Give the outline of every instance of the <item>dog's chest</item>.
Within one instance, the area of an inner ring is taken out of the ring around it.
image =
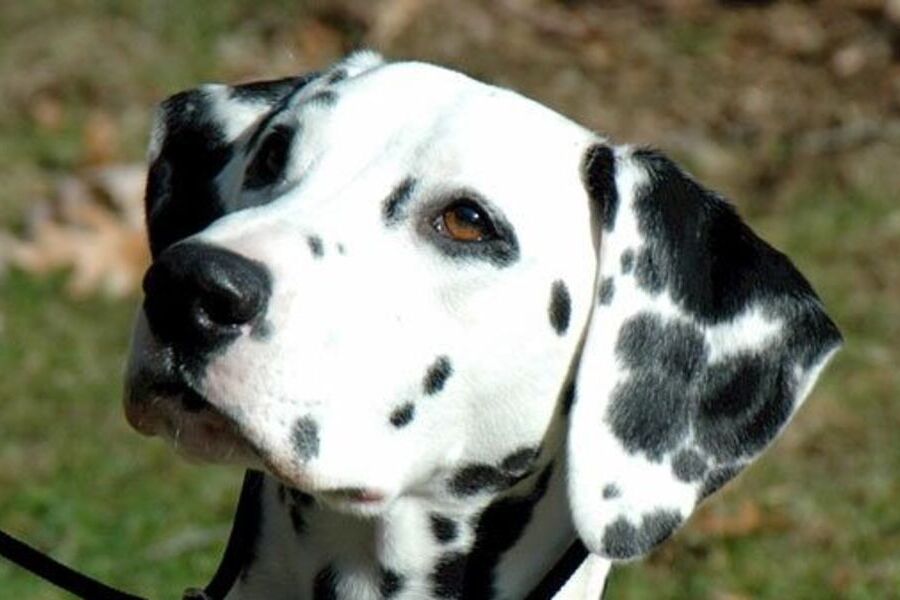
[[[402,500],[386,519],[363,519],[322,509],[308,496],[285,488],[266,477],[260,492],[258,530],[229,600],[258,597],[351,600],[395,599],[399,600],[461,598],[471,600],[520,597],[554,555],[551,543],[542,547],[545,553],[531,569],[521,556],[535,556],[526,547],[561,533],[545,531],[545,517],[554,513],[558,490],[551,489],[552,466],[535,476],[528,492],[457,512],[436,509],[414,500]]]

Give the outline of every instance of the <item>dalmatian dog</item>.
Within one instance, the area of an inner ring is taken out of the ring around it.
[[[700,502],[739,473],[773,441],[795,412],[842,338],[809,284],[784,256],[756,236],[729,205],[657,151],[615,144],[529,99],[437,66],[411,62],[388,63],[372,52],[359,52],[319,74],[235,86],[207,85],[172,96],[158,109],[150,142],[146,213],[153,262],[144,279],[145,297],[135,325],[125,391],[126,418],[141,433],[163,436],[189,457],[249,466],[231,540],[220,570],[200,597],[338,600],[598,598],[611,563],[639,558],[676,532]]]

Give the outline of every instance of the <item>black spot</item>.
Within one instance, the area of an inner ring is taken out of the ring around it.
[[[611,231],[615,222],[619,200],[615,178],[616,174],[616,168],[614,152],[609,146],[602,144],[597,144],[590,147],[586,152],[583,163],[584,182],[588,192],[593,201],[597,204],[603,227],[606,231]]]
[[[342,243],[338,243],[336,247],[339,254],[341,255],[345,255],[346,253],[345,247]]]
[[[602,541],[602,548],[604,555],[614,559],[627,559],[642,555],[672,535],[683,520],[679,511],[659,510],[652,513],[643,515],[640,526],[636,527],[623,517],[621,517],[606,527]]]
[[[423,380],[423,390],[426,395],[433,395],[440,391],[444,388],[446,382],[453,372],[452,364],[447,356],[439,356],[433,364],[429,368]]]
[[[449,485],[451,492],[458,496],[468,496],[487,491],[493,491],[503,487],[507,479],[504,473],[494,466],[486,464],[473,464],[462,468],[451,478]]]
[[[518,541],[530,522],[535,508],[546,493],[553,470],[552,463],[535,477],[534,486],[526,495],[503,497],[493,502],[481,515],[475,528],[475,542],[468,556],[461,593],[458,597],[468,599],[486,599],[498,597],[494,579],[500,559]]]
[[[394,571],[383,567],[381,571],[379,586],[379,592],[382,598],[386,600],[394,596],[401,591],[404,585],[404,579],[401,575]]]
[[[635,270],[635,276],[638,283],[643,289],[649,293],[654,294],[659,293],[664,287],[664,282],[662,269],[660,265],[655,262],[657,259],[649,249],[645,249],[639,253]]]
[[[313,600],[337,600],[337,595],[336,585],[337,581],[337,573],[333,565],[328,565],[316,574],[313,583]]]
[[[649,183],[637,191],[634,204],[639,230],[647,245],[645,263],[653,265],[654,277],[668,288],[675,302],[699,319],[713,324],[729,319],[757,301],[771,302],[780,298],[796,309],[802,307],[819,326],[817,336],[805,340],[805,346],[819,348],[834,347],[840,338],[836,328],[822,310],[811,287],[786,257],[759,238],[741,220],[732,206],[718,195],[704,188],[677,167],[670,159],[652,150],[640,150],[633,153],[633,158],[648,173]]]
[[[598,302],[602,305],[607,305],[611,304],[614,294],[614,280],[610,276],[602,280],[599,287],[598,296]]]
[[[699,480],[706,474],[708,467],[706,460],[697,452],[691,449],[685,449],[678,452],[672,459],[671,463],[673,472],[678,479],[684,482],[691,482]]]
[[[324,107],[330,107],[337,103],[338,97],[337,93],[332,90],[326,90],[317,91],[306,100],[306,104],[312,104]]]
[[[500,468],[508,475],[515,477],[520,477],[530,471],[539,453],[539,448],[535,447],[527,447],[520,449],[505,457],[501,463]]]
[[[761,451],[776,435],[792,413],[796,393],[791,363],[787,360],[772,360],[779,357],[751,354],[739,354],[711,367],[697,402],[694,425],[698,446],[721,462],[735,460],[747,454]]]
[[[571,378],[566,384],[563,390],[562,397],[562,410],[564,415],[568,415],[570,413],[576,399],[577,392],[576,385],[574,378]]]
[[[393,411],[390,416],[389,420],[392,425],[397,428],[401,428],[406,426],[413,420],[415,413],[415,405],[412,403],[405,403]]]
[[[432,533],[437,541],[443,544],[451,542],[457,538],[458,534],[458,524],[452,519],[442,515],[436,514],[430,514],[430,524]]]
[[[743,467],[743,465],[737,464],[718,466],[711,470],[707,476],[698,494],[698,502],[716,492],[737,475]]]
[[[551,325],[560,336],[565,333],[569,325],[571,309],[571,302],[568,290],[563,281],[558,280],[553,283],[551,291],[551,300],[548,312]]]
[[[466,570],[467,558],[463,553],[455,552],[444,554],[440,559],[430,577],[434,595],[439,598],[464,598],[462,591],[463,578]]]
[[[412,195],[417,185],[417,180],[411,177],[407,177],[399,183],[384,201],[382,211],[384,221],[389,226],[394,226],[400,223],[403,219],[405,212],[405,207]]]
[[[617,498],[621,496],[621,491],[619,487],[615,484],[609,483],[604,486],[602,492],[603,498],[608,500]]]
[[[309,461],[317,456],[319,451],[319,441],[318,426],[315,420],[308,416],[298,419],[295,423],[292,432],[292,442],[296,453],[302,461]]]
[[[634,267],[635,257],[635,252],[631,249],[627,249],[621,254],[620,258],[621,270],[622,274],[629,274]]]
[[[324,247],[321,238],[317,236],[312,235],[307,237],[307,243],[309,247],[311,253],[314,258],[321,258],[324,253]]]
[[[659,316],[648,313],[640,313],[622,325],[617,341],[616,354],[630,371],[630,377],[615,387],[607,415],[607,419],[616,435],[630,452],[644,451],[651,459],[660,460],[665,453],[674,449],[687,433],[690,415],[691,385],[697,381],[705,365],[707,354],[706,344],[701,332],[692,325],[678,321],[663,322]]]
[[[346,69],[336,69],[327,76],[325,80],[327,84],[335,84],[347,79],[348,73]]]

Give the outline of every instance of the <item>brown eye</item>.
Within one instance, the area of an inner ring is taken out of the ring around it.
[[[435,222],[435,227],[438,232],[454,240],[464,242],[479,242],[494,239],[497,235],[494,225],[486,213],[480,206],[469,200],[459,200],[446,207]]]

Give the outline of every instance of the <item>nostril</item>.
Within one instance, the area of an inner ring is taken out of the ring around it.
[[[249,323],[262,316],[271,292],[270,276],[265,266],[226,249],[195,242],[179,244],[166,249],[148,270],[144,280],[145,301],[144,307],[151,329],[164,341],[179,343],[198,343],[210,347],[221,341],[233,338],[240,334],[237,327]]]
[[[265,287],[261,281],[254,281],[252,276],[248,277],[246,273],[240,273],[233,269],[234,265],[223,266],[223,264],[207,263],[202,271],[200,278],[197,282],[198,290],[195,309],[199,317],[208,319],[212,323],[225,326],[246,324],[261,314],[265,297]]]

